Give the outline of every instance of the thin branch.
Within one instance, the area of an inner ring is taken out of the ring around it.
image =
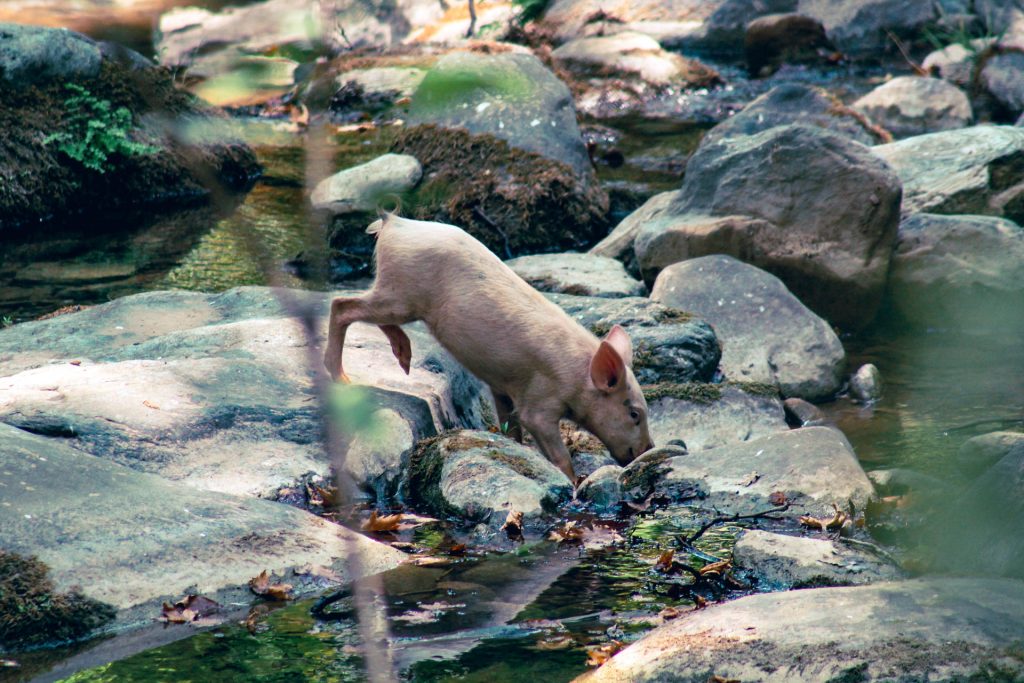
[[[715,525],[749,519],[755,519],[762,518],[771,519],[768,515],[784,512],[789,509],[789,503],[768,510],[742,515],[738,514],[716,517],[705,524],[696,532],[690,537],[677,537],[677,541],[682,545],[691,545],[706,532]]]
[[[466,34],[466,38],[472,38],[474,34],[477,21],[477,17],[475,9],[475,4],[474,0],[468,0],[468,7],[471,20]]]

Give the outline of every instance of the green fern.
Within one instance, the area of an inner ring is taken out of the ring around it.
[[[74,94],[65,100],[66,115],[64,121],[64,129],[46,137],[43,142],[47,145],[56,143],[58,150],[87,168],[102,173],[113,168],[112,155],[119,154],[127,157],[155,153],[159,148],[131,140],[129,134],[133,128],[131,112],[124,106],[113,109],[109,101],[97,98],[84,87],[70,83],[65,86]]]

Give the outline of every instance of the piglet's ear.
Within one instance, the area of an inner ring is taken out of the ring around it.
[[[620,325],[615,324],[606,336],[604,340],[612,346],[618,353],[628,367],[632,367],[633,352],[631,340],[627,333]]]
[[[624,384],[626,373],[626,368],[622,357],[612,344],[606,340],[601,342],[590,363],[590,372],[593,383],[600,390],[606,393],[610,393]]]

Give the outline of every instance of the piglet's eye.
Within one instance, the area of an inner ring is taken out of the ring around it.
[[[639,423],[640,417],[640,416],[639,412],[635,410],[631,410],[630,413],[630,418],[634,421],[638,423]]]

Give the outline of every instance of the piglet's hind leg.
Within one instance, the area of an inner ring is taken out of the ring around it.
[[[408,375],[410,373],[411,361],[411,343],[409,338],[398,325],[386,324],[378,326],[387,337],[390,343],[392,351],[404,372]]]

